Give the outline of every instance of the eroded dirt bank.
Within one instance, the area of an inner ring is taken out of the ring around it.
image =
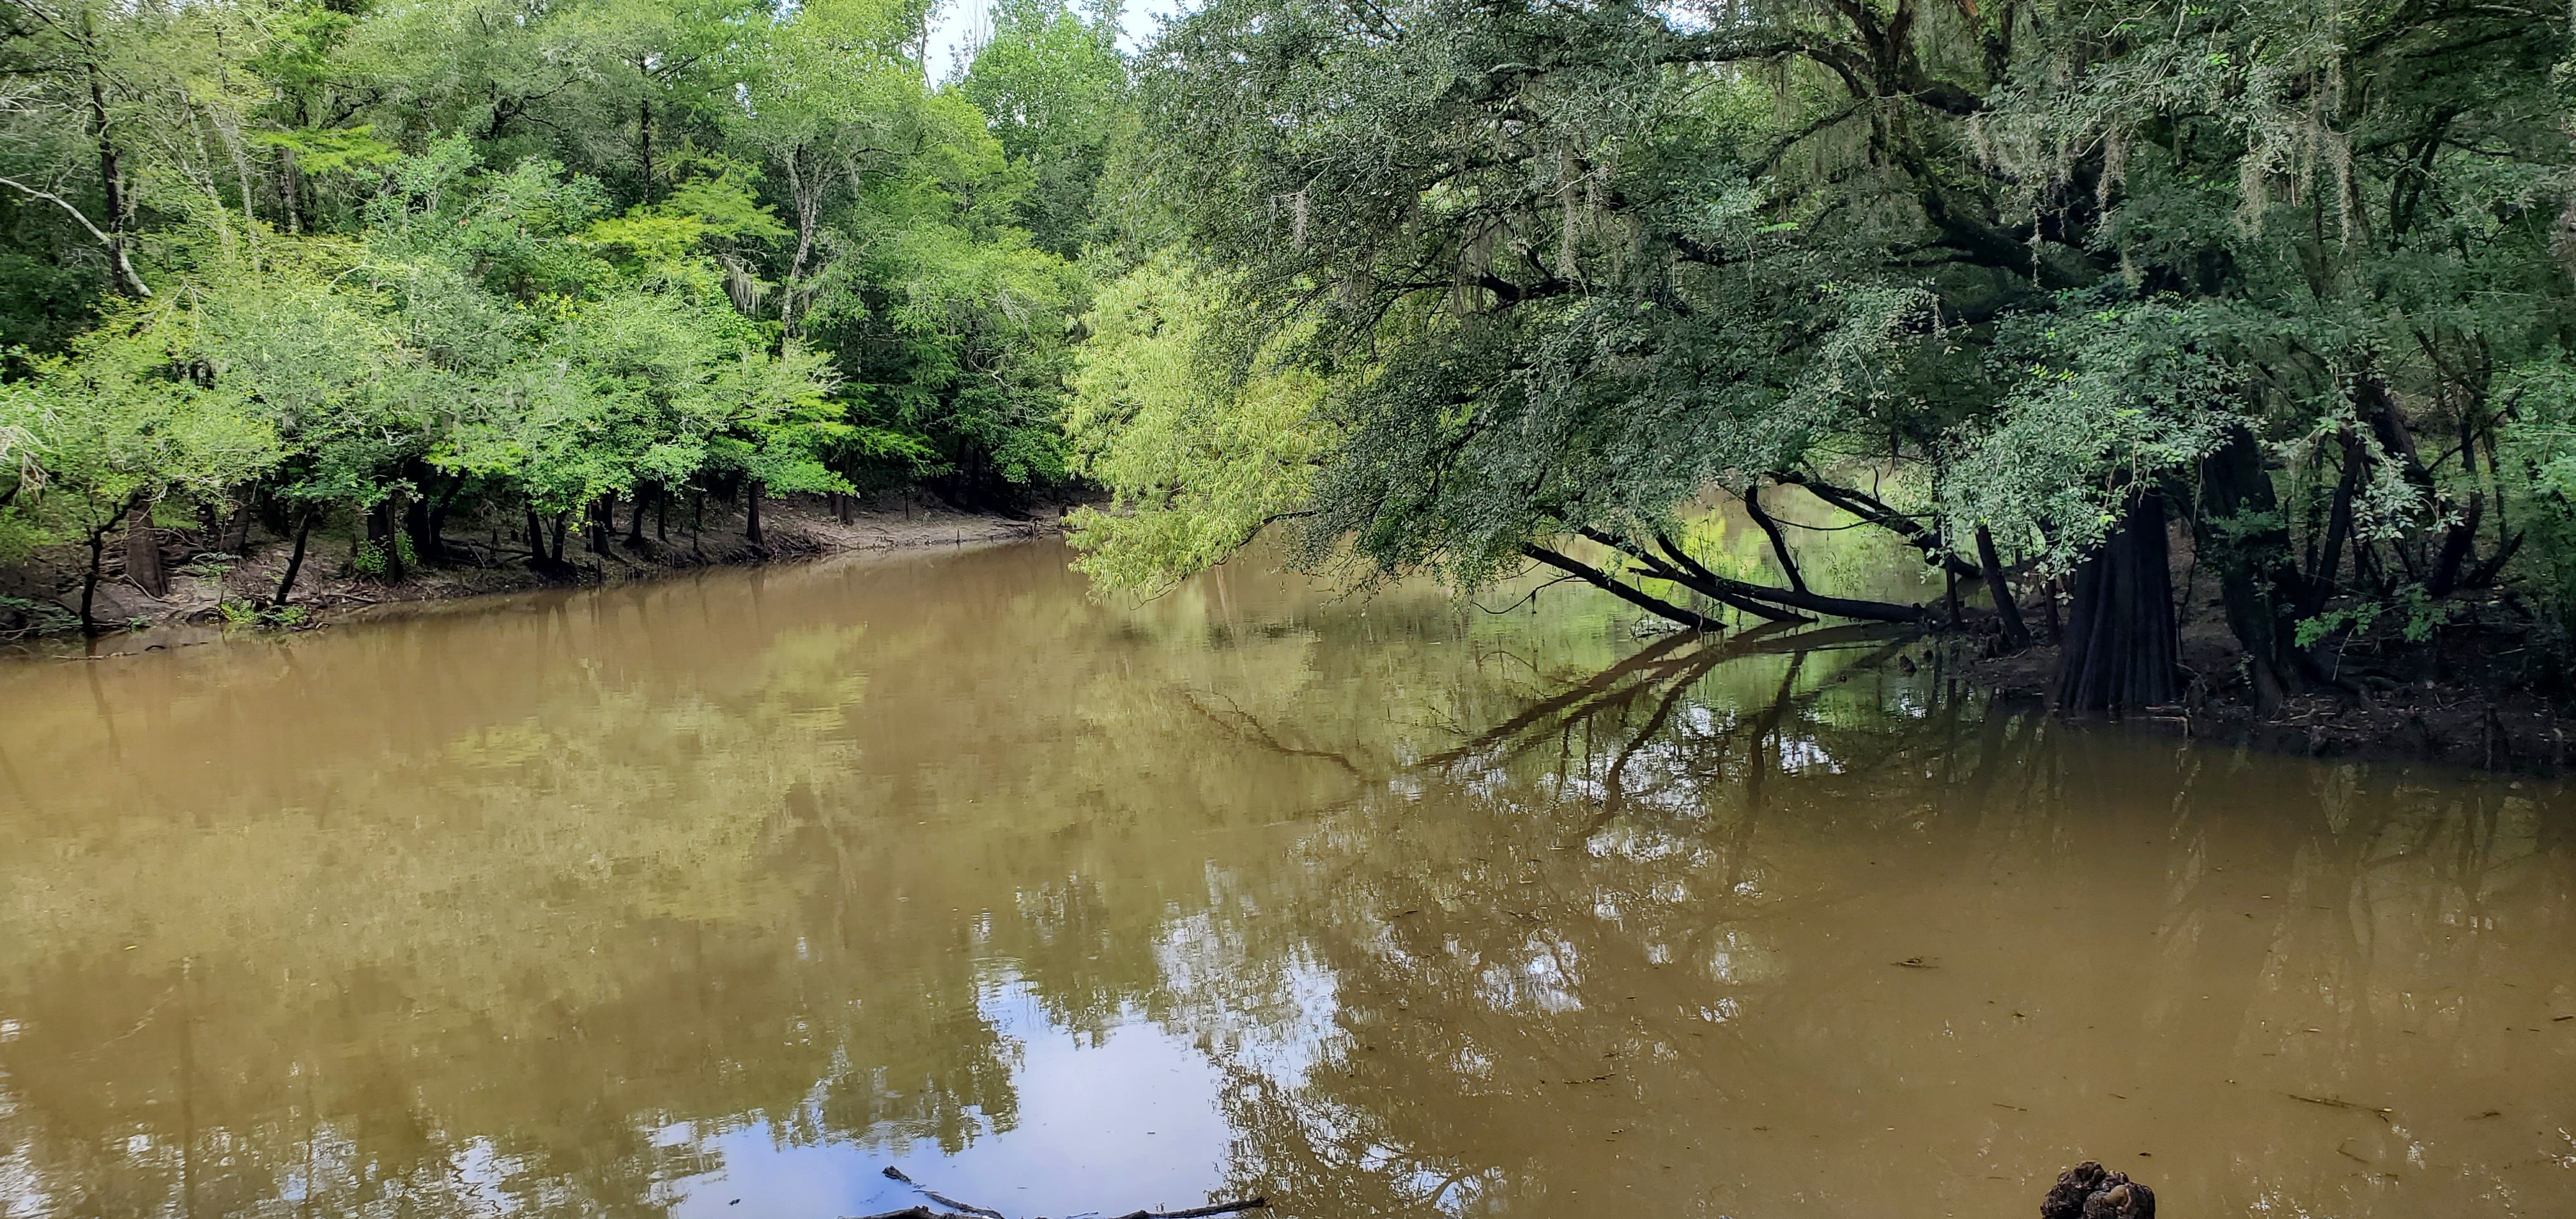
[[[380,606],[442,601],[570,584],[616,583],[711,567],[793,561],[846,552],[991,543],[1058,534],[1062,509],[1047,504],[1017,517],[898,502],[836,503],[818,495],[766,499],[761,506],[762,541],[749,541],[742,512],[709,505],[701,521],[676,512],[668,522],[648,522],[640,538],[621,527],[600,550],[578,533],[564,544],[563,565],[549,576],[531,568],[520,540],[492,525],[450,532],[447,563],[411,566],[399,579],[361,572],[352,538],[316,536],[311,542],[284,612],[269,608],[292,551],[291,540],[259,535],[238,555],[220,552],[182,530],[163,530],[164,589],[157,596],[129,572],[122,548],[110,548],[91,616],[108,632],[129,634],[167,627],[264,621],[267,625],[306,628]],[[46,636],[76,635],[83,555],[63,547],[0,575],[0,641],[31,642]]]

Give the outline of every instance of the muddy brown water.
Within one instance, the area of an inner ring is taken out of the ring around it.
[[[2054,722],[1954,687],[1916,645],[1855,631],[1719,642],[1636,638],[1620,608],[1560,588],[1502,615],[1408,588],[1350,601],[1246,563],[1140,606],[1093,601],[1048,543],[498,600],[397,620],[99,660],[0,667],[0,1211],[19,1217],[231,1214],[853,1216],[923,1201],[881,1170],[1019,1219],[1267,1195],[1284,1215],[2026,1216],[2057,1169],[2094,1156],[2154,1184],[2169,1215],[2546,1215],[2576,1211],[2576,812],[2558,786],[2433,769],[2313,762]]]

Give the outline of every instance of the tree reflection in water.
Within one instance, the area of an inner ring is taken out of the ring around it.
[[[1236,571],[1140,607],[1094,603],[1042,547],[558,596],[309,638],[0,674],[11,805],[0,822],[0,1191],[10,1214],[663,1213],[735,1196],[790,1155],[826,1157],[851,1181],[892,1160],[948,1166],[942,1189],[1016,1214],[1268,1194],[1290,1215],[1562,1214],[1613,1203],[1678,1214],[2020,1213],[2067,1162],[2094,1155],[2141,1173],[2175,1209],[2363,1214],[2508,1209],[2562,1192],[2576,1047],[2566,799],[2555,786],[2285,759],[2054,721],[1958,687],[1918,642],[1861,629],[1632,640],[1616,611],[1574,599],[1495,618],[1404,588],[1358,603]],[[1073,1167],[1014,1179],[1005,1161]]]

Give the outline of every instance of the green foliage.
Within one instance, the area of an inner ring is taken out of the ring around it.
[[[1094,462],[1124,511],[1084,520],[1104,575],[1143,584],[1216,561],[1258,521],[1298,520],[1309,564],[1356,556],[1374,574],[1426,569],[1467,587],[1508,576],[1534,545],[1671,538],[1721,489],[1842,482],[1878,489],[1891,574],[1920,573],[1917,542],[1975,562],[1963,540],[1990,530],[2006,564],[2058,575],[2101,546],[2136,503],[2154,496],[2221,566],[2229,620],[2256,642],[2291,639],[2297,620],[2404,606],[2407,637],[2428,636],[2459,596],[2513,580],[2576,606],[2562,392],[2549,387],[2576,327],[2565,216],[2576,214],[2565,62],[2570,19],[2462,4],[2046,9],[1793,2],[1684,14],[1648,6],[1348,6],[1323,0],[1216,0],[1179,22],[1139,67],[1140,136],[1122,151],[1122,189],[1163,210],[1186,262],[1230,269],[1227,316],[1194,340],[1202,378],[1295,368],[1313,377],[1317,449],[1248,517],[1229,461]],[[1149,412],[1076,414],[1088,452],[1154,444],[1170,430]],[[1257,406],[1212,393],[1196,412],[1253,430]],[[1611,579],[1668,584],[1635,553]],[[1837,570],[1806,573],[1847,589],[1891,582]]]
[[[1017,214],[1037,247],[1070,259],[1096,236],[1094,201],[1115,146],[1131,136],[1134,123],[1126,69],[1113,48],[1117,31],[1111,12],[1088,19],[1059,0],[1010,0],[991,9],[992,35],[976,55],[958,88],[982,113],[1005,154],[1026,176],[1027,186],[1017,202]]]
[[[0,560],[109,528],[135,503],[187,503],[181,526],[258,503],[270,518],[384,521],[429,502],[492,516],[588,514],[603,497],[683,490],[835,491],[929,478],[954,498],[1012,502],[1070,479],[1060,418],[1088,276],[1072,262],[1126,82],[1103,25],[1031,11],[973,89],[934,89],[917,60],[928,7],[917,0],[828,0],[782,7],[737,0],[606,0],[562,6],[241,0],[123,5],[78,1],[0,13],[0,59],[20,103],[0,110],[0,421]],[[445,557],[400,529],[356,565],[377,572]],[[995,124],[976,103],[1009,97],[1019,118]]]
[[[1146,263],[1100,293],[1086,322],[1094,332],[1082,355],[1067,423],[1080,473],[1116,490],[1108,510],[1085,508],[1074,514],[1074,545],[1085,553],[1076,565],[1108,587],[1148,590],[1221,561],[1273,520],[1299,512],[1311,494],[1318,460],[1332,446],[1332,427],[1317,414],[1322,379],[1278,358],[1280,344],[1238,377],[1210,365],[1211,335],[1236,297],[1240,282],[1196,273],[1173,258]]]

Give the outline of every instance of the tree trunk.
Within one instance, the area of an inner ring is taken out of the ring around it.
[[[425,495],[414,495],[406,499],[404,507],[403,533],[410,541],[414,555],[426,564],[440,553],[433,523],[433,508],[431,499]]]
[[[527,544],[530,554],[530,567],[541,574],[547,572],[548,556],[545,533],[539,515],[532,504],[525,508],[525,525]]]
[[[2175,702],[2180,692],[2179,644],[2174,616],[2164,503],[2151,491],[2140,494],[2102,548],[2082,561],[2077,570],[2057,689],[2058,706],[2064,711],[2122,713]]]
[[[1740,496],[1748,515],[1766,534],[1775,557],[1792,589],[1802,593],[1809,591],[1798,565],[1777,522],[1764,508],[1760,500],[1760,487],[1758,483],[1747,486]]]
[[[1797,613],[1750,598],[1733,595],[1720,589],[1721,577],[1698,562],[1680,545],[1668,536],[1658,534],[1655,541],[1668,562],[1659,561],[1653,556],[1606,535],[1591,533],[1592,539],[1628,554],[1656,568],[1686,573],[1692,578],[1688,581],[1676,580],[1714,600],[1770,622],[1809,622],[1813,620]]]
[[[1944,600],[1948,628],[1955,631],[1961,626],[1963,618],[1958,590],[1959,573],[1945,563],[1943,567],[1944,587]],[[1947,528],[1946,523],[1941,532],[1944,554],[1950,550],[1947,538]]]
[[[89,65],[88,82],[92,124],[98,152],[107,222],[107,249],[115,291],[148,299],[152,294],[131,264],[128,228],[133,206],[122,181],[121,154],[108,127],[109,119],[96,64]]]
[[[595,555],[604,557],[610,553],[610,537],[613,529],[614,515],[617,497],[613,491],[600,496],[593,506],[585,531],[589,550]]]
[[[1975,539],[1983,578],[2001,623],[2007,644],[2016,650],[2026,648],[2032,643],[2031,636],[2014,597],[1987,526],[1981,522],[1975,528]]]
[[[655,532],[657,542],[667,544],[668,507],[672,498],[669,487],[662,487],[655,498]]]
[[[2347,431],[2342,438],[2343,467],[2328,515],[2322,548],[2312,570],[2308,573],[2298,606],[2298,618],[2313,617],[2322,612],[2335,590],[2342,561],[2342,551],[2351,531],[2354,501],[2366,462],[2364,448],[2356,436]],[[2360,565],[2358,559],[2355,568],[2358,576]]]
[[[755,546],[765,546],[760,513],[763,487],[759,481],[754,480],[746,483],[747,512],[745,532],[745,538]]]
[[[123,516],[122,512],[110,517],[108,523],[90,531],[88,537],[89,560],[85,571],[79,608],[80,622],[84,635],[96,635],[101,631],[94,619],[95,593],[102,577],[106,535]]]
[[[237,557],[242,556],[247,547],[249,530],[255,515],[255,504],[256,492],[246,493],[243,500],[236,508],[224,528],[219,545],[222,552]]]
[[[2281,512],[2258,442],[2249,430],[2239,429],[2202,467],[2202,510],[2195,538],[2196,551],[2215,571],[2227,620],[2244,653],[2258,711],[2269,716],[2289,694],[2305,687],[2312,677],[2306,656],[2296,647],[2296,628],[2303,589],[2285,516]]]
[[[1819,499],[1853,516],[1886,529],[1924,553],[1927,562],[1936,562],[1961,575],[1976,579],[1977,569],[1958,556],[1946,553],[1930,530],[1867,493],[1809,479],[1792,472],[1773,475],[1776,481],[1801,486]]]
[[[639,154],[641,174],[641,192],[644,203],[650,204],[653,200],[654,160],[652,116],[649,97],[639,100]]]
[[[396,511],[392,499],[388,497],[368,510],[363,524],[366,543],[376,549],[382,559],[381,580],[388,584],[401,582],[407,573],[396,540]]]
[[[134,508],[126,539],[125,554],[127,578],[144,593],[156,599],[167,597],[168,583],[162,560],[160,531],[151,522],[152,506],[147,502]]]
[[[2474,552],[2474,540],[2483,515],[2484,496],[2481,491],[2471,490],[2463,518],[2447,531],[2426,588],[2428,595],[2437,598],[2445,596],[2456,589],[2466,561]]]
[[[291,553],[272,602],[273,608],[283,609],[286,605],[305,557],[314,512],[308,505],[298,515]]]
[[[1523,544],[1522,551],[1525,556],[1568,573],[1635,605],[1689,628],[1706,632],[1722,631],[1724,625],[1685,608],[1666,602],[1613,577],[1605,572],[1555,551],[1532,544]]]
[[[629,549],[640,551],[644,546],[644,524],[647,513],[648,501],[658,493],[652,484],[639,484],[632,502],[630,523],[625,543]]]

